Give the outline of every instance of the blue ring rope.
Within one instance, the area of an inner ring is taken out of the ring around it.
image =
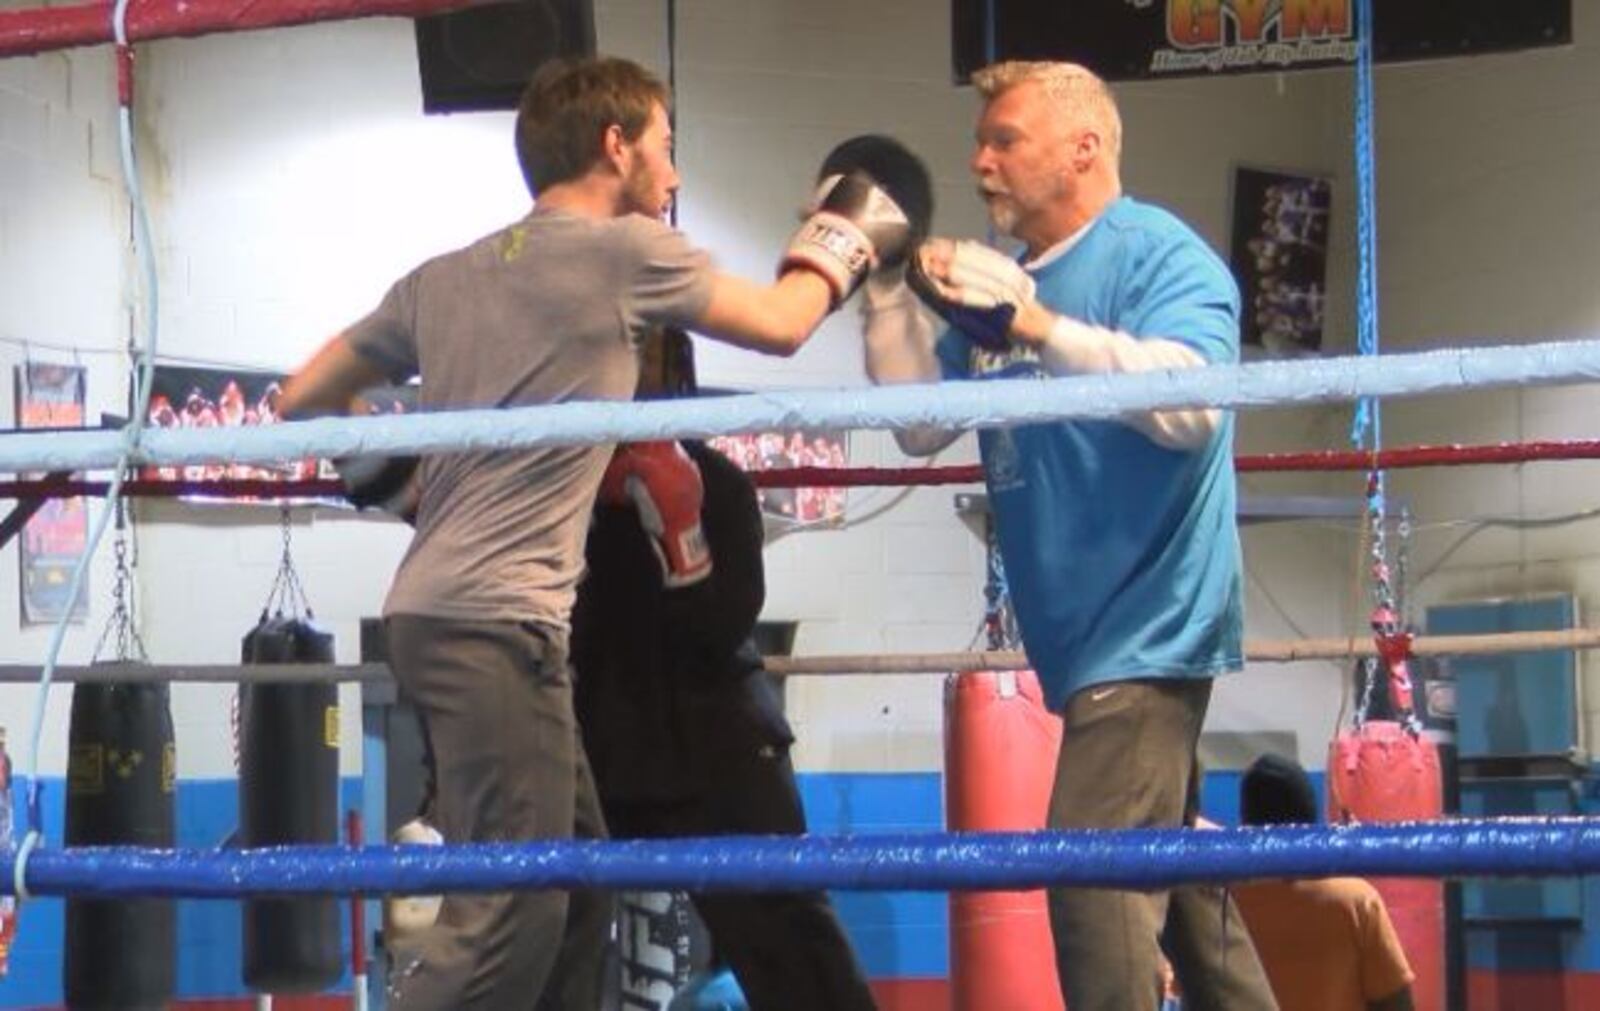
[[[1600,872],[1600,819],[1555,818],[1205,830],[1138,830],[1020,833],[904,834],[834,837],[763,837],[599,842],[574,840],[453,846],[297,847],[251,850],[163,850],[132,848],[39,849],[26,867],[30,893],[109,898],[140,896],[222,898],[253,894],[309,894],[481,892],[544,888],[681,889],[690,891],[873,890],[1016,890],[1058,885],[1146,888],[1252,879],[1336,876],[1574,876]],[[9,882],[15,854],[7,850],[0,880]]]
[[[311,456],[390,455],[470,449],[501,449],[707,436],[774,429],[803,428],[895,429],[921,425],[953,429],[984,428],[1058,420],[1065,417],[1108,418],[1140,411],[1193,407],[1242,408],[1344,402],[1363,396],[1409,396],[1508,386],[1595,381],[1600,378],[1600,340],[1575,340],[1496,347],[1458,348],[1394,355],[1251,363],[1145,373],[758,393],[671,401],[566,403],[509,409],[324,419],[257,427],[145,430],[137,453],[138,463],[267,462]],[[116,432],[11,433],[0,439],[0,472],[89,470],[113,465],[121,447]]]

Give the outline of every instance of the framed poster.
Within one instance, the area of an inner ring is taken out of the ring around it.
[[[707,442],[747,472],[805,467],[833,468],[848,466],[848,432],[833,430],[794,430],[715,437]],[[842,487],[802,488],[757,488],[761,509],[770,533],[810,526],[830,526],[843,524],[848,490]]]
[[[277,409],[285,374],[256,370],[157,364],[154,373],[146,423],[155,428],[203,428],[274,424],[281,420]],[[336,477],[330,462],[312,457],[271,463],[218,463],[152,466],[141,469],[141,478],[192,481],[234,479],[285,481]],[[414,407],[414,387],[396,387],[383,390],[383,397],[373,400],[374,410],[401,413]],[[280,503],[285,499],[242,496],[227,498],[194,496],[190,501]],[[298,499],[294,501],[346,505],[342,499]]]
[[[1326,177],[1238,167],[1233,181],[1230,261],[1241,293],[1241,334],[1244,345],[1258,347],[1279,355],[1318,353],[1322,346],[1327,296],[1327,259],[1331,182]]]
[[[85,549],[87,540],[87,512],[83,498],[53,498],[43,504],[24,526],[19,543],[19,567],[21,578],[21,619],[24,624],[55,623],[67,612],[71,576]],[[82,366],[30,362],[16,366],[15,381],[17,425],[20,429],[81,427],[85,420],[86,372]],[[70,621],[82,623],[88,609],[82,595],[72,603]]]

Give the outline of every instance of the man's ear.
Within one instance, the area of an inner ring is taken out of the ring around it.
[[[1087,129],[1080,131],[1074,142],[1072,150],[1072,159],[1074,167],[1077,171],[1084,171],[1097,160],[1101,153],[1103,145],[1099,134],[1092,130]]]
[[[612,123],[605,128],[602,135],[601,148],[602,158],[615,168],[619,175],[625,175],[627,166],[631,153],[620,124]]]

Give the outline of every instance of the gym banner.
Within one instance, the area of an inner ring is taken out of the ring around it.
[[[154,370],[146,422],[152,427],[173,428],[203,428],[271,424],[278,421],[277,404],[284,375],[252,370],[159,365]],[[140,476],[149,479],[217,480],[225,478],[274,480],[296,480],[318,477],[322,466],[316,458],[269,464],[221,463],[152,466],[143,468]],[[229,501],[218,499],[197,499],[197,501]]]
[[[952,0],[954,66],[957,82],[966,82],[974,70],[997,59],[1062,60],[1085,64],[1109,81],[1306,69],[1351,64],[1356,60],[1356,0],[963,0]],[[1399,62],[1572,44],[1572,0],[1453,0],[1423,4],[1412,0],[1374,0],[1374,57],[1379,62]]]
[[[86,547],[87,535],[87,509],[83,498],[53,498],[44,503],[24,526],[19,544],[19,567],[21,578],[21,621],[26,624],[55,623],[66,613],[71,576]],[[80,427],[85,423],[86,372],[82,366],[28,362],[15,368],[17,425],[20,429]],[[70,610],[72,622],[83,622],[88,608],[81,594]]]
[[[157,364],[154,370],[147,419],[149,426],[168,428],[199,428],[273,424],[279,422],[278,405],[285,374],[258,370]],[[192,480],[246,479],[280,481],[336,477],[329,461],[308,458],[267,464],[217,463],[144,467],[140,476],[148,479]],[[414,405],[414,391],[408,387],[386,388],[381,397],[369,392],[375,410],[402,412]],[[206,503],[255,502],[347,505],[342,499],[264,498],[241,496],[232,498],[194,497],[185,500]]]

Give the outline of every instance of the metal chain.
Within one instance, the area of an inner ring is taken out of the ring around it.
[[[1396,610],[1402,628],[1408,629],[1412,627],[1410,608],[1409,579],[1409,552],[1412,529],[1412,521],[1409,506],[1401,505],[1397,529],[1395,577],[1397,604]]]
[[[1371,657],[1365,657],[1360,660],[1360,668],[1362,672],[1362,686],[1361,695],[1354,716],[1354,723],[1358,728],[1365,723],[1369,712],[1377,680],[1377,664],[1375,659]]]
[[[116,506],[115,533],[113,543],[113,580],[112,593],[113,607],[91,656],[91,664],[98,661],[109,637],[115,632],[115,662],[148,662],[148,654],[135,625],[131,591],[131,568],[128,558],[128,542],[125,517],[125,503],[119,500]]]
[[[988,649],[996,651],[1016,648],[1020,640],[998,541],[996,525],[991,517],[985,520],[986,578],[984,589],[985,609],[985,625]]]
[[[292,558],[292,542],[291,513],[288,506],[283,506],[280,513],[280,524],[282,548],[280,564],[268,594],[263,613],[283,616],[286,606],[291,616],[298,619],[303,615],[307,621],[313,620],[314,616]]]
[[[1369,620],[1375,633],[1382,635],[1381,618],[1386,609],[1390,591],[1385,527],[1383,521],[1383,490],[1384,484],[1382,472],[1375,469],[1368,472],[1363,520],[1366,536],[1373,607]],[[1368,657],[1361,662],[1362,681],[1360,699],[1353,717],[1357,727],[1365,723],[1369,712],[1378,676],[1377,663]]]
[[[1373,601],[1375,608],[1386,610],[1392,615],[1394,611],[1394,594],[1388,555],[1384,475],[1379,471],[1373,471],[1368,475],[1367,504],[1367,520],[1370,538],[1370,558],[1373,583]]]
[[[1358,727],[1365,719],[1378,676],[1385,677],[1395,717],[1413,733],[1420,732],[1421,724],[1414,710],[1409,660],[1409,631],[1402,617],[1397,599],[1395,575],[1389,567],[1388,528],[1384,473],[1375,469],[1369,473],[1367,492],[1367,527],[1371,540],[1370,560],[1371,564],[1373,607],[1370,617],[1370,626],[1378,642],[1383,668],[1374,662],[1364,663],[1363,700],[1356,713]],[[1402,512],[1400,551],[1402,560],[1410,528],[1409,521]]]

